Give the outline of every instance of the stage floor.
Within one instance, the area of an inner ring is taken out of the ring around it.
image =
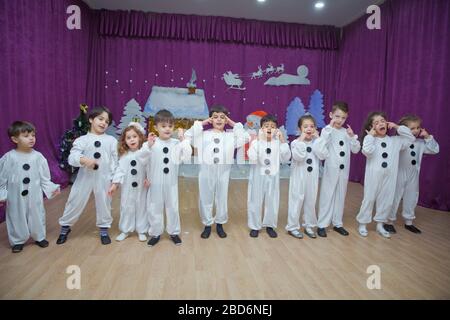
[[[361,203],[363,189],[360,184],[349,183],[344,222],[350,236],[344,237],[329,229],[327,238],[296,240],[284,231],[287,217],[287,200],[288,180],[282,180],[278,232],[279,238],[270,239],[264,230],[257,239],[248,236],[246,205],[247,180],[231,180],[229,196],[229,222],[225,227],[228,237],[221,240],[214,231],[208,240],[199,238],[202,229],[197,206],[198,196],[197,179],[180,178],[180,208],[183,245],[175,246],[165,233],[158,245],[151,248],[138,240],[136,234],[120,243],[113,239],[118,235],[119,191],[113,201],[113,226],[110,233],[113,243],[107,246],[101,246],[95,224],[94,202],[91,198],[80,221],[73,227],[68,242],[61,246],[55,244],[59,231],[58,219],[61,215],[70,189],[65,189],[60,196],[46,203],[49,247],[44,249],[32,244],[26,245],[22,253],[16,254],[11,253],[6,233],[6,223],[0,224],[0,299],[450,299],[450,213],[417,207],[417,225],[424,233],[416,235],[404,229],[400,219],[397,225],[397,234],[390,239],[384,239],[376,233],[372,224],[367,238],[361,238],[357,233],[355,217]],[[71,275],[65,272],[70,265],[79,266],[81,273],[81,289],[69,290],[65,284]],[[369,289],[367,268],[372,265],[379,266],[381,274],[381,289]]]

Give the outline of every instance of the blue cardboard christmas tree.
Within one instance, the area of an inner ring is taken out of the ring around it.
[[[325,121],[324,123],[323,95],[320,91],[316,89],[311,96],[310,101],[309,107],[308,108],[308,112],[315,118],[317,125],[318,128],[322,128],[326,126]]]
[[[286,115],[286,130],[288,135],[294,135],[298,136],[299,135],[298,130],[298,119],[305,114],[305,109],[303,104],[300,98],[296,97],[291,101],[291,102],[287,108]]]

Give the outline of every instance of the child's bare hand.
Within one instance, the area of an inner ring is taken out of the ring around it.
[[[397,130],[399,126],[395,123],[391,122],[388,122],[387,125],[388,125],[388,129],[395,129]]]
[[[335,121],[335,120],[333,117],[330,121],[329,125],[332,127],[334,127]]]
[[[182,128],[178,128],[178,132],[177,132],[179,140],[182,141],[185,139],[185,130]]]
[[[113,185],[112,183],[107,193],[109,197],[112,197],[114,193],[117,189],[118,185],[117,187],[117,184],[113,183]]]
[[[52,192],[52,197],[54,197],[60,194],[61,193],[59,187],[58,189]]]
[[[151,184],[150,179],[149,181],[146,177],[146,179],[144,179],[144,186],[145,188],[149,188]]]
[[[424,138],[427,139],[431,136],[430,135],[423,127],[420,132],[419,136]]]
[[[319,137],[319,133],[318,130],[315,129],[313,132],[312,136],[315,138],[318,138]]]
[[[5,200],[0,200],[0,207],[4,206],[4,203],[7,201]]]
[[[152,147],[155,142],[156,138],[156,135],[152,132],[151,131],[148,135],[147,142],[148,142],[148,146],[151,147]]]
[[[351,126],[347,124],[347,130],[346,128],[347,133],[350,137],[354,137],[355,134],[354,133],[351,127],[349,127]]]
[[[233,127],[235,126],[235,122],[232,120],[227,116],[226,117],[226,122],[229,126]]]
[[[276,129],[276,138],[282,143],[286,142],[285,141],[283,133],[278,129]]]
[[[89,158],[83,157],[82,159],[81,157],[80,163],[87,168],[92,169],[92,170],[96,167],[97,163],[97,160]]]
[[[212,118],[210,118],[212,117],[208,118],[202,121],[202,126],[206,126],[207,125],[212,124]]]
[[[266,136],[267,136],[263,129],[261,129],[263,128],[259,129],[258,134],[258,140],[266,140]]]
[[[301,134],[298,139],[300,140],[298,141],[304,141],[306,138],[306,133],[305,132],[301,132]]]
[[[376,134],[375,128],[373,127],[368,131],[369,130],[365,130],[368,135],[375,136]]]

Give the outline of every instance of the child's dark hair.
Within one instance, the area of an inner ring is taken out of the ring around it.
[[[92,120],[104,112],[108,114],[108,125],[110,125],[111,124],[113,120],[113,116],[111,112],[107,107],[101,106],[100,107],[96,107],[91,110],[88,115],[88,119],[92,119]]]
[[[229,111],[228,110],[225,106],[221,105],[216,105],[212,106],[209,112],[209,116],[210,118],[213,114],[214,113],[223,113],[227,116],[229,115]]]
[[[387,117],[385,113],[381,111],[375,111],[369,113],[363,125],[362,130],[360,136],[360,140],[361,144],[362,144],[367,133],[366,131],[370,131],[372,127],[372,124],[373,120],[376,116],[380,116],[387,120]]]
[[[417,122],[421,123],[422,121],[423,120],[419,117],[415,115],[411,114],[406,114],[406,115],[402,117],[399,121],[398,125],[402,125],[406,126],[411,122]]]
[[[134,126],[127,126],[123,131],[119,139],[118,148],[118,153],[119,157],[125,154],[129,149],[129,148],[126,143],[126,133],[129,131],[134,130],[138,136],[139,138],[139,143],[138,148],[139,150],[142,146],[144,142],[145,138],[144,134],[137,128]]]
[[[303,116],[299,118],[298,123],[298,128],[301,128],[302,125],[305,120],[311,120],[314,124],[315,127],[317,127],[316,121],[314,117],[313,116],[309,114],[307,114],[303,115]]]
[[[175,122],[175,120],[173,114],[169,111],[165,109],[161,109],[163,110],[159,110],[155,115],[155,119],[154,122],[156,126],[159,123],[165,123],[174,124]]]
[[[274,115],[268,114],[264,116],[263,116],[260,121],[260,127],[262,127],[265,122],[271,122],[275,123],[276,126],[278,126],[277,118]]]
[[[8,129],[8,135],[10,138],[13,137],[17,137],[22,133],[27,133],[36,132],[34,125],[28,122],[24,121],[16,121],[12,123]]]
[[[332,112],[334,112],[339,109],[340,110],[345,113],[348,113],[348,104],[346,102],[340,101],[335,101],[333,104],[332,108]]]

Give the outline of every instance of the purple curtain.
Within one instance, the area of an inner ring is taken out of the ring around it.
[[[185,87],[191,76],[192,68],[197,72],[197,87],[205,91],[206,99],[209,106],[219,102],[230,108],[232,118],[242,122],[252,112],[261,109],[277,115],[281,123],[284,123],[286,108],[291,100],[298,96],[308,107],[310,96],[316,88],[326,95],[324,104],[331,104],[334,89],[331,75],[335,72],[338,51],[333,51],[267,47],[233,44],[122,38],[112,37],[100,37],[95,41],[92,59],[94,67],[90,68],[89,86],[89,102],[93,105],[108,105],[113,112],[116,122],[120,121],[125,104],[133,97],[143,108],[148,98],[153,85],[168,87]],[[263,85],[268,77],[251,80],[249,73],[256,71],[260,64],[264,69],[270,62],[275,66],[285,63],[285,73],[296,74],[299,65],[304,64],[309,67],[310,85],[277,87]],[[226,71],[248,75],[242,78],[244,91],[229,89],[222,77]]]
[[[0,120],[0,155],[14,148],[7,135],[7,128],[15,120],[28,120],[36,126],[37,134],[36,148],[48,159],[53,180],[64,185],[68,182],[67,175],[58,168],[58,158],[60,154],[58,146],[63,131],[72,127],[72,119],[78,115],[78,105],[85,101],[89,39],[90,21],[88,8],[81,1],[57,0],[36,1],[28,0],[0,0],[0,97],[2,113]],[[78,4],[82,10],[81,30],[67,30],[66,25],[66,8],[72,4]],[[4,210],[0,214],[0,221],[4,220]]]
[[[100,22],[99,33],[103,36],[135,37],[157,39],[163,39],[195,41],[206,41],[225,42],[238,44],[319,49],[337,49],[339,41],[339,29],[332,26],[319,26],[261,21],[224,17],[172,14],[150,13],[131,11],[113,11],[101,10],[99,18]]]
[[[415,113],[423,119],[423,125],[439,142],[441,149],[440,154],[435,156],[425,156],[421,170],[420,198],[419,203],[424,206],[446,211],[450,211],[450,176],[448,168],[450,163],[450,131],[446,121],[450,114],[447,104],[450,100],[450,44],[448,34],[450,27],[450,0],[396,0],[390,1],[381,6],[381,30],[367,30],[366,25],[366,16],[344,28],[344,36],[339,52],[339,63],[336,87],[336,98],[348,101],[351,109],[349,122],[356,124],[353,128],[360,130],[364,119],[370,110],[384,110],[391,121],[398,121],[401,116],[407,113]],[[353,181],[363,181],[365,160],[360,154],[353,162],[351,177]]]

